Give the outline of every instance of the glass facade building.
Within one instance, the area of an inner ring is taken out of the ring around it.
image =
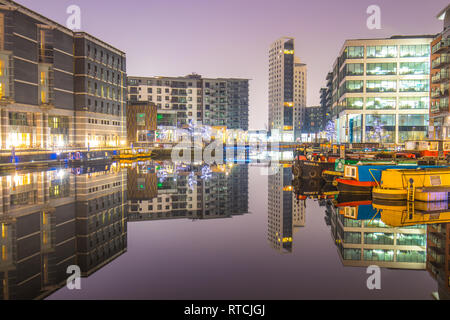
[[[392,144],[402,144],[409,140],[424,139],[428,132],[430,100],[429,96],[430,84],[430,46],[433,36],[396,36],[385,39],[370,39],[346,40],[333,66],[332,103],[331,113],[337,133],[335,141],[341,143],[374,142],[382,142]]]

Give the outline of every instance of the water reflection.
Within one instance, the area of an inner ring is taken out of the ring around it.
[[[450,205],[449,201],[433,202],[417,202],[410,206],[405,202],[381,202],[373,203],[370,195],[344,195],[334,194],[324,181],[305,180],[301,179],[293,179],[294,188],[297,198],[303,199],[311,197],[318,199],[325,208],[325,222],[329,227],[341,261],[344,266],[366,267],[370,265],[375,265],[386,268],[399,269],[427,270],[432,277],[437,281],[438,291],[432,294],[439,299],[450,299]]]
[[[61,169],[37,172],[18,172],[14,174],[0,177],[0,211],[1,235],[0,242],[2,254],[0,262],[1,294],[2,299],[38,299],[46,296],[64,284],[68,276],[66,272],[67,266],[75,264],[81,267],[82,276],[87,276],[122,253],[126,251],[126,215],[124,207],[124,201],[126,186],[126,173],[115,166],[98,168],[90,168],[88,173],[81,170]]]
[[[248,166],[244,164],[240,165],[230,164],[207,166],[203,164],[196,165],[174,164],[170,162],[146,162],[132,165],[128,170],[129,183],[128,194],[129,212],[128,221],[154,220],[179,218],[198,219],[224,218],[243,214],[248,212]]]
[[[167,162],[148,161],[87,168],[64,168],[35,172],[20,172],[0,177],[0,213],[1,235],[0,285],[2,299],[42,299],[65,285],[68,275],[66,271],[69,265],[80,265],[82,276],[86,277],[127,252],[127,222],[135,222],[139,227],[147,224],[138,222],[167,219],[184,219],[188,220],[215,219],[211,224],[221,223],[220,218],[228,218],[249,213],[249,165],[229,163],[222,165],[189,164]],[[365,268],[373,264],[392,269],[427,270],[436,281],[440,300],[449,298],[450,222],[447,215],[450,210],[448,202],[430,203],[417,203],[413,208],[401,203],[373,203],[370,197],[347,197],[337,194],[335,187],[320,180],[299,181],[292,178],[292,166],[282,163],[276,173],[263,178],[268,184],[268,199],[261,199],[268,207],[268,217],[263,216],[263,229],[267,221],[267,241],[259,241],[269,253],[277,252],[288,254],[290,258],[306,249],[299,242],[294,249],[295,240],[309,232],[305,214],[314,215],[318,210],[310,207],[317,203],[329,229],[317,237],[324,237],[337,257],[332,257],[339,265]],[[247,220],[249,229],[256,220]],[[246,216],[243,220],[260,214]],[[309,256],[302,256],[304,262]]]
[[[293,192],[292,179],[292,165],[281,165],[275,173],[268,176],[268,241],[274,249],[282,253],[291,253],[294,234],[301,228],[305,226],[305,210],[306,206],[305,201],[297,201],[295,193]]]
[[[79,265],[82,277],[87,277],[127,251],[127,221],[134,221],[178,218],[201,219],[222,218],[248,213],[248,167],[244,165],[221,165],[214,166],[174,164],[169,162],[142,162],[122,165],[115,163],[106,166],[83,168],[65,168],[36,172],[20,172],[0,177],[0,221],[1,227],[0,246],[1,250],[0,269],[1,299],[42,299],[66,284],[68,265]]]

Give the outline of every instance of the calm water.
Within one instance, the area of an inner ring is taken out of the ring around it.
[[[291,187],[291,168],[282,168],[272,175],[265,175],[263,168],[253,165],[203,166],[187,167],[157,161],[123,166],[117,164],[86,169],[59,169],[42,172],[22,172],[1,178],[2,259],[0,263],[2,299],[29,299],[36,298],[59,299],[432,299],[431,293],[439,290],[438,280],[426,268],[426,261],[436,257],[427,253],[427,225],[390,228],[378,216],[360,220],[373,213],[372,208],[359,210],[359,219],[346,218],[332,203],[333,198],[298,200]],[[381,290],[368,290],[366,267],[373,264],[381,266]],[[70,290],[65,286],[68,275],[66,271],[69,265],[79,265],[82,274],[80,290]],[[441,284],[441,298],[446,291]],[[442,267],[442,263],[434,263],[435,268]]]

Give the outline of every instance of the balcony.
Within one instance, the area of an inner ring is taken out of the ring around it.
[[[450,62],[450,56],[447,54],[442,54],[441,56],[437,58],[432,61],[432,68],[435,69],[441,68],[448,65]]]
[[[450,44],[450,39],[443,39],[432,47],[432,54],[447,52],[449,50]]]
[[[440,83],[444,81],[448,81],[449,79],[449,72],[446,70],[442,70],[432,76],[431,81],[433,83]]]
[[[436,90],[432,90],[431,93],[431,98],[435,99],[438,98],[448,97],[448,88],[442,89],[437,88]]]

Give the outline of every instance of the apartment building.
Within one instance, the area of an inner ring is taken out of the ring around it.
[[[195,73],[184,77],[142,77],[128,76],[128,99],[130,103],[145,101],[155,103],[157,107],[157,123],[158,131],[163,132],[169,138],[176,136],[175,129],[187,127],[190,123],[214,127],[248,130],[248,89],[248,79],[221,78],[203,78]]]
[[[269,129],[273,139],[281,141],[293,141],[301,137],[302,124],[304,119],[304,109],[306,106],[306,91],[307,69],[306,64],[300,62],[299,58],[295,56],[294,39],[289,37],[282,37],[270,45],[269,55]]]
[[[320,104],[322,115],[322,122],[321,133],[320,137],[327,139],[326,133],[326,129],[332,118],[331,116],[332,98],[333,72],[328,72],[326,79],[326,86],[320,89]]]
[[[78,32],[74,34],[74,55],[75,71],[74,79],[75,87],[75,146],[89,148],[107,148],[125,146],[127,137],[126,126],[126,64],[125,53],[98,39],[86,33]]]
[[[333,66],[332,77],[332,115],[336,130],[336,140],[341,143],[378,142],[397,144],[401,144],[408,140],[422,139],[427,137],[430,100],[429,96],[430,84],[430,45],[433,35],[423,36],[397,36],[381,39],[362,39],[346,40]]]
[[[125,120],[125,54],[100,40],[83,32],[75,32],[32,11],[12,1],[0,0],[0,147],[4,150],[18,149],[39,150],[74,147],[111,147],[126,143]]]
[[[430,96],[431,100],[430,113],[430,124],[429,137],[437,139],[448,140],[450,137],[450,121],[449,114],[450,110],[449,95],[449,90],[450,78],[449,74],[450,56],[450,6],[446,6],[438,15],[437,18],[443,21],[443,31],[434,38],[431,44],[431,73]]]

